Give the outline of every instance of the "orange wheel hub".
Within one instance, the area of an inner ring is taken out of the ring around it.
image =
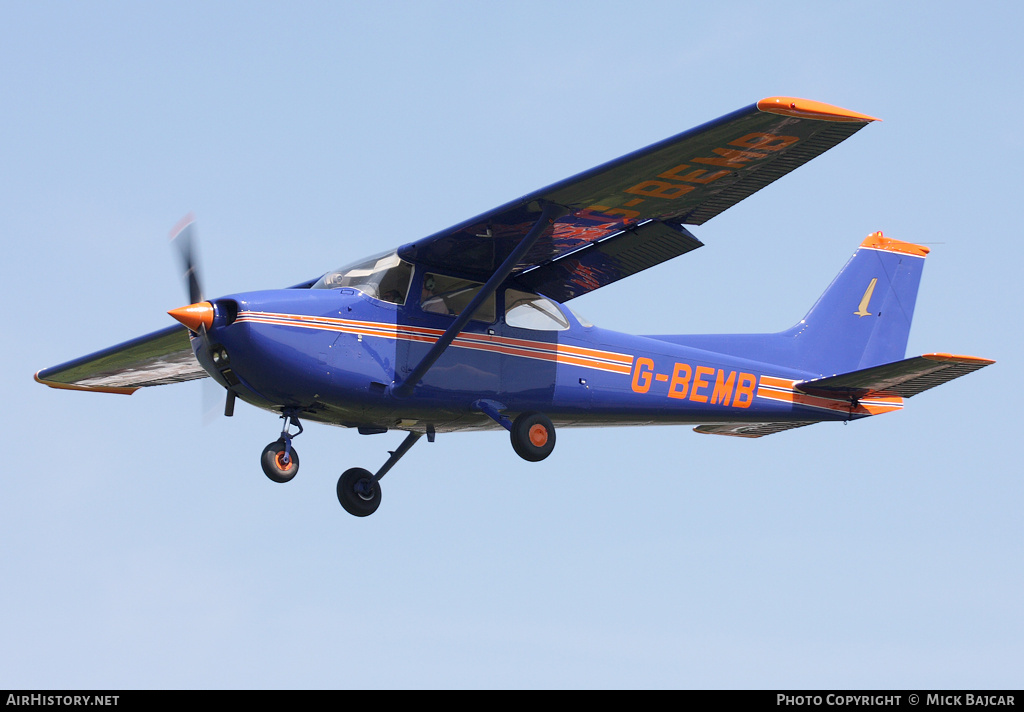
[[[541,424],[535,424],[529,428],[529,441],[536,447],[542,447],[548,442],[548,432],[546,427]]]

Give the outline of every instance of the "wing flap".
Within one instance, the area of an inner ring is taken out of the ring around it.
[[[756,438],[796,428],[814,424],[821,421],[792,421],[790,422],[755,423],[730,423],[701,425],[694,428],[694,432],[705,434],[713,434],[737,437]]]
[[[978,370],[995,362],[988,359],[943,353],[933,353],[839,375],[806,381],[795,384],[796,389],[809,394],[833,398],[860,399],[879,396],[891,396],[910,397],[929,389]]]
[[[555,262],[567,255],[652,221],[660,225],[701,224],[849,137],[875,119],[839,108],[799,99],[773,97],[579,174],[399,249],[400,256],[404,259],[483,281],[503,262],[536,221],[544,202],[559,204],[568,209],[521,259],[512,275]],[[612,268],[589,275],[593,289],[623,278],[622,270]],[[669,249],[660,260],[646,259],[635,272],[683,253]],[[566,289],[575,294],[576,286]]]
[[[35,376],[36,381],[55,388],[125,394],[130,394],[139,388],[193,380],[208,376],[193,355],[187,329],[176,325],[137,338],[63,364],[39,371]]]

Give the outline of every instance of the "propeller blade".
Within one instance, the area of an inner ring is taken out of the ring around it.
[[[214,308],[212,304],[205,301],[198,272],[197,239],[195,235],[195,220],[193,214],[189,212],[171,231],[170,240],[174,245],[179,255],[190,303],[186,306],[171,310],[167,312],[199,337],[201,344],[199,352],[209,358],[210,341],[207,330],[213,326]],[[217,416],[217,403],[222,401],[218,384],[212,379],[203,379],[202,394],[203,425],[209,425]],[[227,401],[224,406],[224,415],[233,415],[234,395],[229,389]]]
[[[177,247],[180,256],[189,297],[191,305],[204,301],[203,294],[198,273],[198,258],[196,254],[195,239],[195,225],[194,216],[189,212],[175,227],[171,232],[170,237],[171,242]]]

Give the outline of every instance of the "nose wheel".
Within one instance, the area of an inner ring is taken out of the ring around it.
[[[299,459],[296,451],[292,448],[288,448],[285,440],[279,440],[269,444],[264,448],[261,458],[262,469],[268,478],[277,483],[285,483],[294,478],[298,471],[299,465]]]

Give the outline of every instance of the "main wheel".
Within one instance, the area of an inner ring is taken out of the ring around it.
[[[513,422],[510,433],[512,445],[517,454],[524,459],[533,462],[545,459],[552,451],[555,445],[555,429],[549,418],[542,413],[536,412],[527,412],[519,415]]]
[[[299,465],[299,458],[294,448],[290,449],[288,456],[285,455],[285,442],[280,439],[266,446],[261,457],[261,464],[264,472],[268,478],[277,483],[285,483],[294,478],[298,471]]]
[[[368,516],[376,511],[380,504],[381,498],[381,488],[378,482],[369,471],[361,468],[353,468],[344,472],[339,479],[337,485],[337,495],[340,503],[347,512],[355,516],[362,517]]]

